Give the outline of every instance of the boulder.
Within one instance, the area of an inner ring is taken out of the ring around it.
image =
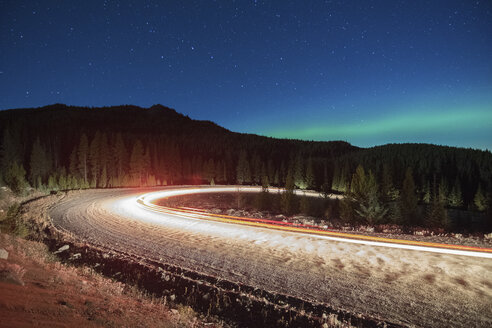
[[[57,254],[65,251],[69,249],[70,246],[69,245],[65,245],[61,247],[56,251],[55,250],[54,254]]]

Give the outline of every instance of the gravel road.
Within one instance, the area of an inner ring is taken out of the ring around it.
[[[136,206],[136,197],[149,190],[126,189],[93,190],[70,194],[51,206],[49,214],[53,223],[58,229],[71,232],[76,237],[89,243],[167,263],[270,291],[298,297],[310,301],[325,303],[333,307],[353,312],[366,314],[392,322],[410,326],[425,327],[492,327],[492,260],[488,259],[355,244],[328,240],[296,233],[223,223],[197,220],[158,213],[151,213]]]

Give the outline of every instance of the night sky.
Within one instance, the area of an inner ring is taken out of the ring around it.
[[[317,140],[345,140],[361,147],[394,142],[419,142],[492,149],[492,1],[451,0],[433,1],[368,1],[128,1],[15,1],[0,1],[0,108],[36,107],[56,103],[90,106],[133,104],[147,107],[159,102],[193,118],[211,120],[231,130],[271,136]]]

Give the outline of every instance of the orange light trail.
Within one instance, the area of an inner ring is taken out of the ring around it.
[[[399,239],[371,236],[320,229],[317,225],[300,224],[256,218],[249,218],[227,215],[207,213],[202,210],[188,207],[175,208],[171,207],[160,206],[153,203],[155,200],[169,197],[177,195],[172,192],[168,191],[145,194],[137,199],[137,203],[145,209],[155,212],[183,217],[240,225],[250,226],[292,232],[307,234],[334,240],[345,241],[377,246],[381,246],[410,249],[452,254],[492,258],[492,249],[470,246]],[[217,188],[180,190],[179,195],[204,192],[230,192],[229,188]],[[255,191],[250,189],[247,191]]]

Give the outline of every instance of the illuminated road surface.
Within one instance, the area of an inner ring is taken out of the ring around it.
[[[251,226],[307,234],[321,238],[337,241],[376,246],[424,251],[448,254],[468,256],[488,258],[492,258],[492,249],[458,245],[445,244],[417,241],[386,238],[323,230],[316,226],[304,224],[296,224],[253,218],[247,218],[232,216],[206,213],[197,209],[183,208],[175,208],[160,206],[155,204],[156,201],[164,198],[208,192],[233,192],[240,191],[259,192],[261,188],[250,187],[246,188],[219,187],[206,189],[200,188],[190,188],[178,191],[172,190],[158,191],[145,194],[137,198],[137,200],[131,199],[126,204],[128,211],[135,211],[135,206],[139,206],[149,211],[165,214],[180,216],[192,219],[207,220],[218,222]],[[304,193],[313,196],[318,196],[314,193]]]
[[[100,190],[82,192],[65,198],[52,208],[50,214],[55,226],[89,243],[175,265],[232,281],[317,302],[326,303],[336,308],[368,314],[394,322],[408,325],[442,327],[460,326],[492,326],[492,263],[490,250],[484,250],[441,245],[418,245],[404,241],[364,239],[360,236],[340,235],[336,232],[316,231],[311,227],[272,224],[268,222],[241,220],[232,217],[212,216],[193,209],[173,209],[157,207],[151,202],[164,195],[142,190]],[[174,188],[165,190],[166,196],[213,190],[205,189]]]

